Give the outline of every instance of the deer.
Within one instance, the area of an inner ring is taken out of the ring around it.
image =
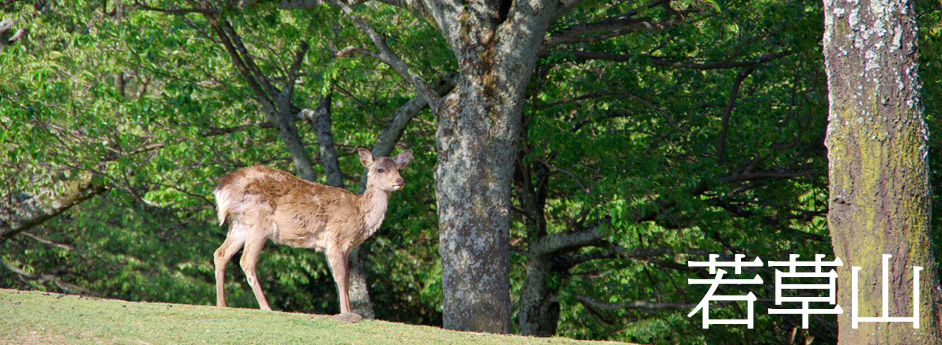
[[[271,310],[256,275],[256,264],[264,244],[270,239],[277,244],[314,249],[325,253],[338,291],[341,314],[352,314],[348,292],[349,253],[377,231],[384,220],[391,192],[401,190],[406,184],[399,172],[412,160],[413,152],[407,149],[394,157],[374,157],[368,149],[360,148],[358,152],[360,162],[367,170],[367,183],[364,193],[359,195],[345,189],[303,180],[289,173],[262,165],[256,165],[240,169],[223,176],[214,192],[217,206],[219,224],[223,225],[228,217],[229,227],[227,237],[214,254],[217,300],[217,307],[226,307],[224,285],[226,264],[242,248],[240,264],[261,310]]]

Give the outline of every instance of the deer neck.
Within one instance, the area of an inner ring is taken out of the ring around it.
[[[371,236],[380,226],[384,219],[388,204],[389,192],[380,189],[369,184],[366,189],[359,199],[360,214],[362,215],[364,223],[364,239]]]

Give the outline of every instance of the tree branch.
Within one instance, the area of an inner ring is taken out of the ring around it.
[[[55,242],[38,236],[30,232],[26,231],[22,231],[21,234],[25,236],[29,237],[39,242],[50,245],[67,250],[75,250],[74,246],[64,244]]]
[[[722,163],[725,159],[726,138],[728,129],[729,121],[740,89],[743,81],[754,71],[755,67],[754,65],[742,70],[740,70],[735,80],[726,105],[723,112],[723,117],[721,123],[721,128],[718,136],[716,154],[718,162]]]
[[[633,301],[621,303],[612,303],[603,301],[596,298],[576,293],[573,295],[579,302],[590,306],[597,309],[609,310],[632,309],[689,309],[694,307],[697,305],[693,304],[674,302],[660,302],[638,301]]]
[[[233,66],[240,73],[254,93],[266,112],[276,112],[274,103],[270,97],[272,96],[266,92],[256,79],[251,68],[243,61],[242,57],[225,30],[223,30],[218,19],[211,15],[205,15],[208,21],[212,30],[220,40],[226,50],[230,56]]]
[[[261,70],[255,62],[252,55],[242,41],[241,37],[234,29],[228,20],[217,21],[216,24],[221,26],[221,30],[225,35],[234,49],[237,50],[240,56],[240,61],[243,61],[248,70],[252,72],[254,78],[264,89],[270,97],[274,97],[281,92],[272,85],[268,77]],[[307,52],[306,43],[302,43],[303,52]],[[206,15],[207,19],[211,17],[215,18],[215,16]]]
[[[47,274],[31,273],[13,266],[4,260],[0,260],[0,266],[2,266],[8,270],[22,277],[23,279],[36,280],[41,284],[45,284],[46,282],[51,281],[63,291],[72,294],[87,294],[91,291],[87,289],[71,283],[66,282],[55,275],[51,274]]]
[[[26,231],[86,200],[107,190],[105,186],[95,179],[92,174],[87,172],[80,174],[75,179],[59,182],[55,186],[41,188],[37,195],[23,195],[0,201],[0,244],[20,232]]]
[[[573,25],[550,35],[544,39],[543,49],[551,48],[564,43],[593,42],[641,31],[658,31],[666,29],[675,25],[681,21],[681,12],[671,11],[666,19],[654,20],[649,17],[634,18],[638,14],[638,10],[631,11],[596,22]],[[669,6],[669,0],[657,0],[646,5],[647,9],[659,6]],[[582,37],[586,34],[606,33],[598,36]]]
[[[803,177],[826,174],[826,171],[797,171],[793,172],[785,171],[766,170],[757,172],[747,172],[718,178],[716,182],[723,183],[736,183],[769,179],[783,179],[799,177]],[[658,207],[643,214],[639,214],[635,219],[637,222],[654,221],[660,215],[665,214],[669,214],[668,210],[676,205],[677,201],[663,201],[657,200],[653,202]],[[693,196],[699,196],[712,188],[706,180],[702,180],[697,185],[684,191],[686,193]],[[735,210],[731,208],[725,208],[735,215],[740,210]],[[717,202],[718,206],[729,205],[723,203]]]
[[[309,48],[308,43],[302,40],[299,47],[298,51],[296,53],[294,60],[288,70],[287,75],[283,89],[283,93],[284,92],[288,94],[293,94],[294,84],[296,83],[300,66]]]
[[[366,21],[362,16],[356,15],[350,7],[344,5],[342,7],[354,24],[368,36],[372,42],[380,51],[374,52],[362,49],[348,47],[336,53],[335,56],[342,56],[350,52],[364,53],[379,60],[393,68],[396,72],[412,86],[414,91],[418,95],[424,96],[432,110],[437,113],[442,103],[441,97],[418,75],[414,74],[409,70],[409,66],[394,52],[390,49],[386,43],[385,37],[374,30]]]
[[[672,61],[659,57],[637,54],[638,55],[626,54],[616,54],[571,50],[564,50],[553,52],[541,52],[540,57],[546,57],[554,53],[570,54],[580,60],[600,60],[620,62],[627,62],[637,58],[643,58],[648,60],[655,66],[682,68],[701,70],[726,69],[733,68],[748,67],[775,60],[793,53],[792,51],[786,51],[774,54],[769,54],[753,59],[741,61],[724,61],[704,63],[697,63],[682,61]]]
[[[606,217],[595,221],[589,228],[585,228],[575,231],[567,231],[550,234],[539,238],[530,245],[529,253],[533,256],[543,256],[574,248],[582,247],[596,242],[605,237],[606,233],[600,229],[600,224],[610,222],[610,219]]]
[[[240,37],[231,26],[227,20],[218,18],[211,14],[204,14],[212,29],[226,49],[232,60],[233,65],[249,85],[263,109],[277,129],[279,137],[285,146],[291,157],[298,174],[303,180],[316,181],[316,175],[311,158],[301,141],[300,136],[294,122],[298,111],[292,102],[293,82],[308,47],[306,43],[302,42],[289,71],[288,82],[284,91],[277,90],[270,82],[268,78],[255,63]]]
[[[331,120],[331,104],[332,94],[329,93],[321,99],[315,110],[305,109],[300,112],[299,116],[306,118],[314,127],[317,134],[317,139],[322,163],[323,163],[328,185],[344,188],[343,178],[339,166],[338,158],[333,138]]]
[[[216,14],[220,12],[219,10],[210,8],[203,7],[199,8],[177,8],[173,7],[169,8],[163,8],[153,7],[146,4],[139,0],[135,0],[135,5],[144,10],[159,12],[177,15],[183,15],[192,13],[209,14]],[[208,4],[207,2],[202,4]]]

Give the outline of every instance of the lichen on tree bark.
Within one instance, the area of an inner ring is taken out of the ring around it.
[[[848,344],[909,343],[939,343],[942,339],[940,331],[940,293],[929,231],[930,193],[928,181],[927,141],[928,131],[918,98],[920,85],[917,70],[915,15],[911,3],[901,0],[875,0],[867,2],[826,0],[825,5],[825,24],[824,45],[829,94],[829,121],[826,143],[828,150],[830,189],[828,223],[836,256],[845,262],[839,270],[839,301],[846,313],[838,317],[840,342]],[[920,329],[914,329],[912,323],[861,323],[858,329],[851,328],[851,266],[862,267],[858,295],[860,317],[882,316],[881,254],[891,254],[889,316],[912,316],[912,266],[926,267],[919,282],[921,296]]]

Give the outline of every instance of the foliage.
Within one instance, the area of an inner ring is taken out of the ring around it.
[[[687,285],[686,278],[696,278],[698,273],[675,268],[689,260],[704,260],[702,253],[742,253],[765,260],[787,260],[781,253],[800,253],[805,257],[830,251],[823,215],[826,207],[826,159],[822,145],[827,115],[821,52],[816,43],[821,25],[818,4],[752,2],[724,4],[714,20],[587,46],[582,49],[609,52],[645,52],[649,56],[682,57],[702,64],[748,60],[785,51],[790,54],[771,62],[738,68],[710,69],[659,67],[643,57],[625,64],[606,61],[545,60],[547,71],[527,134],[528,158],[553,169],[547,215],[551,233],[564,231],[582,220],[573,217],[611,218],[607,241],[625,251],[671,248],[676,254],[665,259],[638,258],[590,261],[573,267],[560,292],[561,310],[560,333],[579,338],[613,337],[620,340],[644,342],[746,342],[748,337],[760,343],[774,341],[790,321],[763,316],[765,310],[758,309],[759,321],[753,331],[730,327],[701,332],[698,317],[686,318],[687,309],[633,310],[617,306],[633,301],[696,303],[706,290]],[[739,73],[746,73],[731,114],[726,106]],[[718,145],[724,115],[729,117],[725,154],[719,155]],[[747,175],[761,171],[782,173],[782,178],[751,179]],[[567,256],[571,259],[608,250],[585,248]],[[744,314],[737,308],[716,311],[740,318]],[[755,292],[770,299],[770,290]],[[583,303],[587,298],[599,301],[596,305]],[[768,282],[774,281],[768,272],[762,272]]]

